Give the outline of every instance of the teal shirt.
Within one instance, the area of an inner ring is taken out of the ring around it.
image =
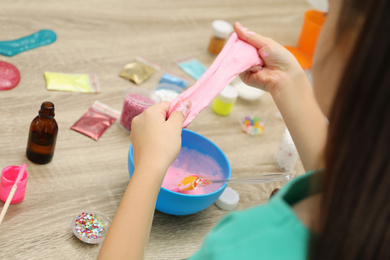
[[[301,223],[290,206],[308,196],[311,180],[314,176],[319,175],[314,172],[309,172],[307,174],[297,177],[288,183],[271,198],[269,202],[265,205],[231,213],[221,220],[215,227],[206,237],[199,251],[189,258],[192,260],[201,259],[259,259],[302,260],[307,258],[309,235],[309,230]]]

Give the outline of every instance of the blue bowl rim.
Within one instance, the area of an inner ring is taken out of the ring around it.
[[[226,156],[222,150],[215,144],[212,141],[205,137],[193,131],[186,129],[182,129],[182,131],[190,133],[195,135],[201,138],[205,139],[220,152],[223,157],[227,163],[228,173],[228,178],[232,177],[231,176],[231,169],[230,164]],[[212,192],[204,194],[197,195],[185,194],[172,191],[161,186],[160,189],[162,189],[173,194],[182,196],[187,197],[200,197],[209,196],[219,192],[225,189],[227,185],[227,183],[225,183],[218,189]],[[134,166],[134,163],[132,155],[132,143],[130,143],[129,152],[129,158],[133,164]]]

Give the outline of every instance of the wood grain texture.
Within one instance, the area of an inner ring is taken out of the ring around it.
[[[11,205],[0,229],[0,259],[95,259],[101,246],[84,244],[74,236],[70,228],[71,219],[80,211],[91,209],[100,211],[113,218],[129,179],[127,167],[127,160],[130,137],[116,122],[97,142],[70,129],[71,125],[90,107],[95,99],[121,111],[124,90],[134,84],[117,76],[123,66],[138,56],[142,56],[161,65],[163,69],[139,87],[152,89],[166,70],[185,76],[172,60],[193,55],[208,67],[215,57],[206,52],[211,34],[211,22],[216,19],[223,19],[232,23],[237,20],[250,29],[273,38],[283,44],[295,45],[299,36],[304,11],[311,7],[303,0],[200,0],[196,1],[184,0],[159,1],[155,0],[94,0],[77,1],[33,0],[1,0],[0,5],[0,41],[16,39],[46,28],[54,30],[58,37],[55,43],[18,54],[13,57],[0,56],[0,60],[12,63],[21,70],[21,82],[14,90],[0,91],[0,169],[10,165],[20,165],[26,162],[29,176],[25,201],[16,205]],[[209,107],[202,111],[188,128],[207,137],[222,149],[230,161],[233,176],[253,175],[278,170],[273,158],[285,126],[282,120],[275,118],[276,107],[267,93],[254,103],[238,100],[231,114],[224,118],[214,114]],[[189,216],[171,216],[156,211],[146,259],[181,259],[189,256],[196,251],[207,233],[226,213],[213,205],[203,211]],[[36,116],[41,102],[51,100],[56,106],[56,118],[60,129],[53,161],[46,165],[37,165],[30,162],[25,155],[29,125],[32,119]],[[102,87],[102,92],[98,94],[87,94],[47,91],[43,71],[70,73],[97,73]],[[239,210],[267,202],[271,190],[283,183],[267,184],[230,184],[240,195]],[[251,137],[241,133],[237,118],[241,115],[257,113],[267,122],[266,133],[259,137]],[[295,170],[303,172],[302,165],[298,163]]]

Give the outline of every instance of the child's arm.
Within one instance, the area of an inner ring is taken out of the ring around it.
[[[323,152],[327,135],[328,123],[319,106],[316,100],[311,86],[303,70],[293,55],[285,48],[271,39],[259,35],[249,31],[238,23],[234,23],[234,28],[240,38],[257,48],[260,56],[264,62],[264,66],[260,67],[258,66],[254,67],[240,75],[242,80],[247,84],[268,91],[272,96],[281,113],[296,146],[306,171],[317,169],[323,166]]]
[[[174,113],[166,120],[167,113],[169,108],[169,102],[154,105],[132,121],[132,125],[131,138],[133,146],[133,156],[135,168],[134,172],[113,220],[112,224],[104,241],[97,259],[143,259],[145,251],[148,241],[158,194],[166,172],[169,166],[177,156],[180,150],[181,142],[181,127],[190,107],[190,103],[183,102]]]

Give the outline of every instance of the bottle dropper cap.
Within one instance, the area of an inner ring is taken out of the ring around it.
[[[229,187],[227,187],[215,203],[218,207],[224,210],[232,210],[236,208],[238,204],[239,200],[239,195],[236,191]]]

